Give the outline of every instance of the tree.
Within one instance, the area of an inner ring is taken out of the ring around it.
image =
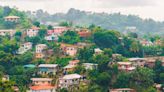
[[[119,44],[119,39],[118,39],[120,35],[120,33],[116,31],[97,31],[99,32],[95,32],[94,35],[94,41],[96,44],[98,46],[102,48],[112,48],[117,45]]]
[[[62,22],[58,25],[60,26],[71,27],[73,25],[72,22]]]
[[[48,25],[47,29],[50,30],[54,29],[53,28],[53,26],[52,25]]]
[[[130,78],[130,86],[131,88],[135,88],[138,92],[142,92],[143,90],[148,88],[152,86],[154,82],[153,80],[154,76],[154,74],[153,70],[152,70],[148,68],[144,68],[146,67],[142,68],[138,68],[134,71],[131,73]]]
[[[120,73],[119,73],[116,79],[116,81],[114,85],[115,88],[128,88],[129,87],[130,75],[128,73],[122,72]]]
[[[84,48],[79,50],[78,60],[79,58],[81,61],[82,62],[88,62],[91,57],[93,56],[94,52],[93,48],[88,47],[84,47]]]
[[[93,62],[98,64],[98,68],[100,72],[101,71],[108,70],[109,66],[108,68],[108,64],[110,60],[108,56],[103,54],[98,55],[94,56],[92,60],[93,60]]]
[[[38,33],[38,36],[42,38],[44,38],[46,34],[47,30],[46,32],[46,29],[40,29]]]
[[[155,65],[153,69],[155,73],[155,77],[154,81],[157,83],[163,83],[164,81],[163,79],[164,77],[163,73],[164,74],[163,70],[164,72],[164,67],[162,66],[162,62],[159,60],[158,59],[155,63]]]
[[[75,31],[69,31],[71,30],[67,31],[63,34],[63,35],[59,37],[59,42],[62,42],[70,44],[74,44],[80,41],[80,37],[79,36]]]
[[[112,49],[106,48],[104,50],[104,54],[109,56],[110,58],[112,55]]]
[[[36,27],[40,27],[40,22],[37,21],[32,24],[36,26]]]

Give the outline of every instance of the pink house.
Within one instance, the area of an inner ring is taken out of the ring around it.
[[[68,30],[70,28],[64,27],[54,27],[54,29],[52,30],[47,30],[47,34],[50,35],[55,34],[56,35],[60,35],[64,32]]]
[[[61,44],[61,46],[60,47],[63,52],[63,54],[71,56],[75,56],[77,53],[78,48],[76,46],[68,44]]]
[[[32,26],[30,30],[29,28],[26,32],[27,36],[32,37],[33,37],[37,36],[39,29],[38,27],[33,26],[33,28]]]
[[[119,70],[128,72],[132,71],[136,69],[137,68],[133,66],[132,63],[133,62],[117,62],[118,66],[118,68]]]

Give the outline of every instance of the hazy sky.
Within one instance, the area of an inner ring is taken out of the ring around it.
[[[52,14],[52,13],[61,12],[67,12],[69,8],[74,8],[82,10],[98,12],[104,12],[111,13],[120,12],[123,14],[133,14],[138,15],[143,18],[152,18],[156,20],[163,21],[164,21],[164,0],[0,0],[0,5],[7,5],[12,7],[15,6],[19,8],[19,10],[31,10],[33,11],[38,9],[42,9],[47,11]]]

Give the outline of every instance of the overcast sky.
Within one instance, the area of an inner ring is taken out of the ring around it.
[[[70,8],[74,8],[82,10],[97,12],[104,12],[111,13],[120,12],[123,14],[133,14],[138,15],[143,18],[152,18],[156,20],[163,21],[164,21],[164,0],[0,0],[0,5],[7,5],[12,7],[15,6],[19,8],[19,10],[31,10],[33,11],[38,9],[42,9],[47,11],[52,14],[58,12],[67,12]]]

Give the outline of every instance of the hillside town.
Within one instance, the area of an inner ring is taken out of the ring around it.
[[[47,25],[38,21],[28,19],[24,13],[14,9],[10,8],[0,8],[0,21],[3,21],[0,24],[0,82],[0,92],[164,92],[164,37],[157,35],[150,35],[142,36],[129,29],[128,29],[126,33],[122,33],[115,30],[109,30],[92,24],[87,26],[78,26],[68,21],[64,21],[51,25],[52,24]]]

